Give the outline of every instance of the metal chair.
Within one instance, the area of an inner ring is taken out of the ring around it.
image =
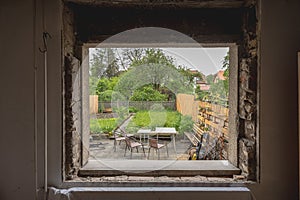
[[[145,156],[146,156],[145,153],[143,144],[136,141],[133,138],[125,137],[126,146],[125,149],[124,156],[126,156],[126,153],[127,149],[130,150],[131,153],[130,158],[132,158],[132,153],[134,148],[136,148],[138,154],[138,147],[142,147],[144,155]]]
[[[165,144],[160,144],[158,143],[158,139],[149,139],[149,147],[148,154],[148,158],[149,160],[149,156],[151,148],[155,149],[158,155],[158,159],[160,159],[160,152],[159,150],[164,147],[166,147],[167,156],[169,156],[168,151],[168,146]]]

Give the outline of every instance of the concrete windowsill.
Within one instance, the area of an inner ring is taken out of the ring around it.
[[[84,167],[79,170],[79,175],[84,177],[115,176],[127,175],[130,176],[154,176],[152,177],[163,176],[177,177],[184,176],[197,176],[220,177],[231,177],[240,174],[240,170],[234,166],[229,162],[225,160],[205,160],[189,161],[179,160],[175,161],[165,160],[90,160]]]
[[[194,199],[196,194],[197,199],[220,199],[243,200],[247,200],[251,199],[251,193],[249,189],[245,187],[75,187],[67,189],[61,189],[50,187],[48,197],[53,200],[60,199],[116,199],[120,199],[121,196],[123,200],[124,199],[175,199]]]

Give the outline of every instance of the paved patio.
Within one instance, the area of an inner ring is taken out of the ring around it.
[[[148,151],[149,147],[148,148],[147,141],[144,145],[144,148],[146,156],[144,156],[142,148],[138,148],[138,152],[134,149],[132,154],[132,158],[130,158],[130,151],[126,150],[126,154],[124,157],[125,149],[125,141],[122,141],[121,144],[117,143],[116,151],[114,151],[114,139],[99,139],[97,140],[92,140],[90,143],[90,156],[89,160],[118,159],[118,160],[123,159],[129,159],[146,160],[148,155]],[[181,138],[177,138],[176,143],[176,154],[174,149],[173,144],[170,140],[159,140],[159,143],[168,145],[168,150],[169,156],[167,156],[166,148],[164,146],[160,151],[160,160],[188,160],[188,152],[190,145],[189,140],[184,140]],[[151,149],[149,156],[149,160],[158,160],[158,156],[154,149]]]
[[[146,176],[211,176],[231,177],[235,174],[240,174],[240,170],[227,161],[225,160],[198,160],[188,161],[188,152],[190,145],[190,141],[177,137],[176,142],[176,154],[174,150],[172,141],[168,140],[159,140],[160,143],[166,142],[168,146],[169,156],[167,156],[165,147],[161,149],[160,156],[160,160],[158,160],[158,156],[152,148],[148,158],[148,148],[146,143],[145,146],[145,151],[146,157],[140,147],[139,152],[133,151],[132,158],[130,158],[130,151],[127,150],[126,154],[124,157],[125,147],[125,141],[117,145],[116,151],[114,151],[114,139],[101,139],[90,141],[90,155],[88,163],[84,167],[80,169],[80,176],[98,177],[99,176],[121,176],[125,175],[136,176],[142,176],[143,181]]]

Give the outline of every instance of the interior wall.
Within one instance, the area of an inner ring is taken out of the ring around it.
[[[300,2],[296,0],[275,0],[271,1],[261,0],[261,42],[260,57],[261,61],[260,70],[260,169],[261,183],[248,186],[257,200],[270,199],[274,200],[289,199],[298,199],[298,113],[297,96],[298,92],[297,83],[297,51],[300,51]],[[41,43],[40,23],[37,23],[38,35],[35,36],[34,0],[12,1],[6,1],[0,2],[0,56],[1,60],[0,85],[0,123],[1,127],[0,136],[1,173],[0,190],[0,199],[35,199],[35,181],[37,177],[37,185],[42,187],[43,179],[42,173],[43,169],[41,153],[43,149],[42,138],[43,133],[42,88],[43,74],[40,67],[38,73],[38,139],[38,147],[35,151],[34,116],[34,62],[36,58],[38,67],[42,66],[41,55],[35,54],[37,48]],[[62,143],[61,133],[62,129],[61,118],[61,99],[57,93],[61,91],[61,83],[59,78],[61,74],[60,64],[61,60],[61,39],[60,0],[47,2],[47,11],[48,30],[52,36],[51,43],[49,43],[49,95],[49,153],[48,165],[49,171],[49,185],[62,187],[61,159]],[[169,193],[160,193],[153,199],[179,199],[180,195],[171,192]],[[132,191],[129,195],[132,199],[144,198],[144,194],[140,192],[133,195]],[[190,197],[201,198],[201,192],[188,193]],[[38,168],[38,175],[35,174],[36,161]],[[38,161],[34,159],[38,152]],[[232,193],[228,193],[229,200]],[[38,43],[34,44],[35,38]],[[123,194],[124,199],[127,194]],[[215,199],[212,195],[211,199]],[[223,195],[222,199],[226,199]]]
[[[298,161],[299,157],[298,150],[298,136],[297,132],[298,128],[298,112],[297,97],[298,93],[297,84],[297,51],[300,51],[300,15],[299,11],[300,7],[300,1],[296,0],[286,1],[282,0],[268,1],[261,0],[261,31],[260,58],[261,62],[260,69],[260,160],[261,163],[260,168],[261,183],[250,187],[257,198],[258,199],[298,199]]]
[[[0,183],[0,199],[21,199],[25,197],[28,199],[34,199],[35,195],[35,173],[34,169],[35,165],[34,154],[35,156],[34,143],[34,86],[34,48],[33,39],[34,35],[33,12],[33,1],[28,0],[26,1],[21,1],[17,4],[7,1],[0,1],[0,26],[1,24],[0,51],[1,68],[0,77],[0,128],[0,148],[1,162],[0,169],[2,173]]]

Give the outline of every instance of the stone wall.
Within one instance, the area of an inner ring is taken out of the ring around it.
[[[256,180],[257,174],[257,153],[256,155],[257,147],[257,85],[258,79],[257,72],[258,64],[257,60],[258,42],[258,38],[257,34],[258,30],[255,8],[247,10],[244,14],[243,39],[239,51],[239,115],[240,131],[238,144],[239,146],[239,167],[242,171],[245,176],[250,180]]]
[[[64,66],[63,70],[64,88],[64,122],[65,126],[64,135],[64,153],[65,151],[64,160],[64,172],[65,179],[73,179],[77,175],[78,171],[81,166],[81,148],[82,150],[81,142],[82,144],[81,135],[82,124],[81,113],[81,87],[80,62],[74,55],[74,48],[75,40],[73,22],[73,12],[66,7],[64,7],[64,36],[63,34],[64,42]]]
[[[71,56],[67,56],[65,59],[65,149],[66,153],[65,158],[65,173],[67,179],[72,179],[74,175],[76,175],[81,164],[81,142],[82,144],[81,135],[82,124],[81,113],[81,85],[79,69],[80,67],[80,63],[75,57]]]

